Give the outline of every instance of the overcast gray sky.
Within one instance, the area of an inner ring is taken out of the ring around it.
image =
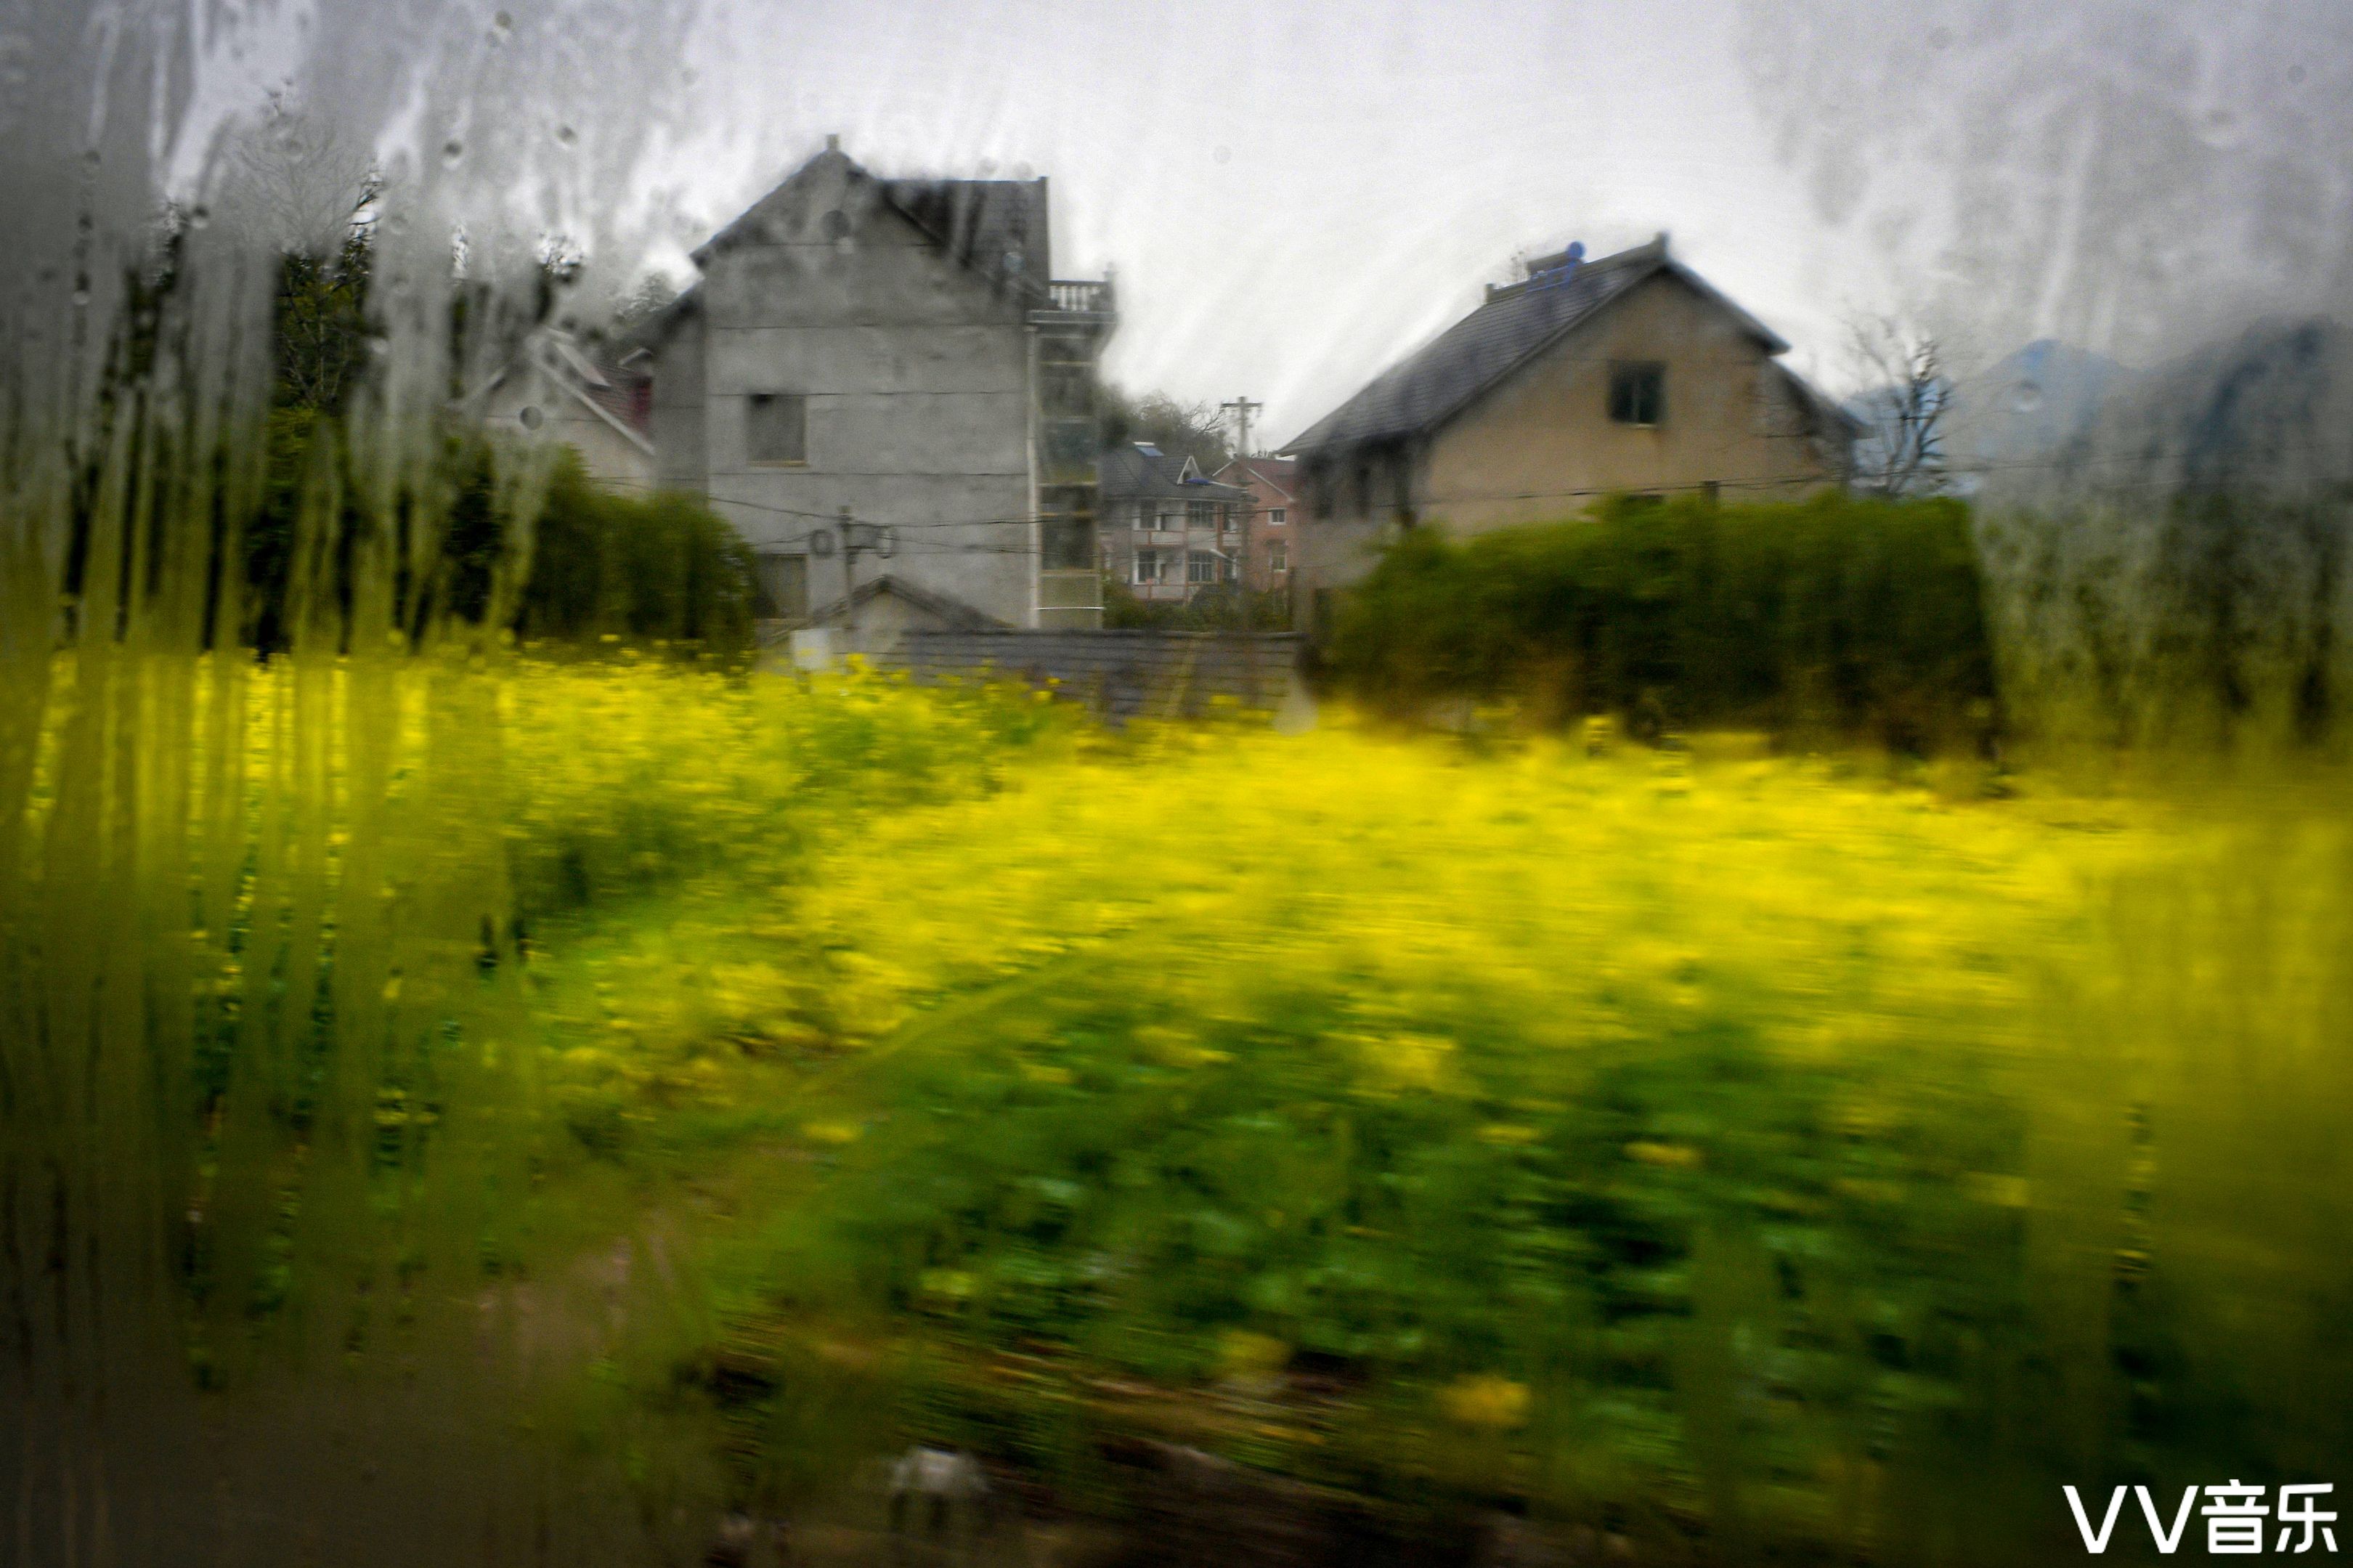
[[[1719,0],[1436,6],[1402,0],[1293,5],[1206,0],[1081,7],[1040,0],[989,0],[952,8],[745,4],[707,14],[693,47],[694,96],[708,106],[674,163],[686,210],[723,217],[838,131],[852,156],[890,174],[1035,171],[1053,178],[1056,269],[1067,277],[1118,269],[1125,318],[1107,368],[1124,385],[1212,401],[1244,394],[1265,401],[1264,434],[1285,439],[1398,353],[1470,309],[1518,253],[1582,239],[1595,255],[1667,229],[1688,259],[1818,357],[1834,349],[1840,310],[1873,287],[1807,215],[1799,176],[1775,160],[1736,58],[1737,15]]]
[[[182,39],[192,89],[167,160],[187,183],[218,127],[278,89],[347,123],[424,202],[462,216],[487,256],[495,225],[588,237],[608,279],[649,258],[670,265],[838,132],[850,153],[881,174],[1045,173],[1055,181],[1055,268],[1067,277],[1119,269],[1125,317],[1108,369],[1125,386],[1204,400],[1261,398],[1266,439],[1293,436],[1397,355],[1470,309],[1518,255],[1581,238],[1596,255],[1667,229],[1681,255],[1795,342],[1794,364],[1836,388],[1846,377],[1841,323],[1855,310],[1902,310],[1936,326],[1962,361],[1989,359],[2046,334],[2144,364],[2256,311],[2345,310],[2353,295],[2353,0],[1601,0],[1433,5],[1400,0],[969,0],[955,5],[846,0],[227,0],[205,9],[158,0],[101,0],[76,47],[117,60],[138,26]],[[143,101],[125,79],[111,101]]]

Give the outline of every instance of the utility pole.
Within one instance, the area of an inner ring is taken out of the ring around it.
[[[1251,455],[1250,437],[1250,424],[1253,415],[1263,408],[1262,403],[1250,400],[1244,396],[1220,404],[1220,411],[1234,416],[1238,426],[1236,458],[1244,459]]]
[[[1238,426],[1236,461],[1244,461],[1251,456],[1250,435],[1252,416],[1264,407],[1262,404],[1243,396],[1220,404],[1220,411],[1233,416]],[[1240,544],[1240,561],[1236,574],[1238,592],[1249,593],[1248,568],[1258,500],[1253,489],[1250,504],[1244,508]],[[1254,476],[1254,471],[1244,468],[1245,474]]]
[[[844,610],[849,644],[852,651],[856,649],[858,613],[854,595],[856,588],[857,525],[852,520],[851,508],[842,504],[838,511],[844,565]]]

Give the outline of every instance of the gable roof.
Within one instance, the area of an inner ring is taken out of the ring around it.
[[[1195,500],[1241,502],[1250,499],[1246,489],[1201,478],[1190,457],[1166,455],[1137,443],[1126,443],[1105,451],[1098,459],[1098,491],[1100,500]]]
[[[810,611],[811,625],[823,625],[885,595],[895,597],[934,617],[948,628],[963,630],[1003,629],[1007,624],[957,599],[933,589],[927,589],[897,575],[886,574],[858,585],[854,590]]]
[[[1219,471],[1222,475],[1239,470],[1278,494],[1287,501],[1296,499],[1298,492],[1297,460],[1290,458],[1252,457],[1234,459]]]
[[[480,386],[467,400],[478,405],[512,379],[536,374],[555,389],[575,400],[647,455],[654,453],[638,389],[644,378],[612,363],[603,352],[586,349],[568,331],[544,325],[532,331],[517,355]]]
[[[876,176],[833,146],[806,163],[691,253],[695,265],[706,268],[712,256],[762,237],[769,211],[790,189],[821,174],[839,173],[853,190],[863,189],[939,246],[955,262],[995,282],[1045,300],[1051,273],[1047,180],[885,179]]]
[[[1474,311],[1377,377],[1284,448],[1298,451],[1422,434],[1436,427],[1525,363],[1602,311],[1607,306],[1651,277],[1670,275],[1731,316],[1769,354],[1780,354],[1790,345],[1668,253],[1665,234],[1650,244],[1573,266],[1566,256],[1540,259],[1524,282],[1489,289],[1486,300]]]
[[[1785,363],[1776,363],[1770,368],[1779,373],[1803,404],[1810,412],[1818,426],[1826,429],[1834,427],[1851,438],[1860,437],[1868,430],[1868,422],[1844,405],[1821,391]]]

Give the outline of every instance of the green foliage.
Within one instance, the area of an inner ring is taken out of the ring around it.
[[[523,591],[517,629],[525,638],[586,643],[606,638],[694,646],[721,654],[741,654],[752,646],[755,577],[750,550],[729,524],[691,497],[666,492],[638,498],[606,490],[589,479],[575,453],[560,451],[536,527],[532,572]]]
[[[1208,402],[1185,404],[1159,392],[1134,398],[1108,385],[1099,390],[1102,437],[1106,447],[1132,441],[1150,442],[1170,456],[1191,456],[1204,475],[1214,475],[1229,462],[1234,455],[1221,415]]]
[[[2175,754],[2342,751],[2353,666],[2353,506],[2343,494],[2267,494],[2254,486],[2041,513],[2005,511],[1985,518],[1980,529],[2007,715],[2042,741],[2163,749]]]
[[[1107,576],[1103,584],[1105,627],[1115,629],[1155,629],[1270,632],[1290,630],[1289,597],[1279,592],[1256,592],[1233,584],[1210,584],[1183,602],[1147,601],[1138,597],[1130,587]]]
[[[350,227],[339,251],[332,258],[293,253],[282,257],[273,305],[275,346],[273,405],[318,413],[340,411],[369,364],[371,338],[366,312],[374,261],[372,229],[357,222]]]
[[[1892,502],[1827,495],[1795,503],[1716,507],[1696,499],[1653,505],[1619,500],[1588,519],[1500,531],[1457,542],[1432,529],[1406,533],[1345,602],[1327,653],[1340,683],[1392,710],[1414,711],[1435,699],[1523,697],[1558,719],[1596,712],[1621,715],[1637,732],[1693,724],[1760,725],[1781,734],[1827,731],[1915,750],[1983,735],[1991,721],[1992,675],[1966,507],[1953,500]]]

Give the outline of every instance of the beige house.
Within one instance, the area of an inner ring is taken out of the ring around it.
[[[1690,493],[1750,499],[1788,497],[1846,481],[1856,422],[1778,360],[1789,344],[1670,255],[1663,234],[1651,243],[1588,263],[1579,246],[1531,262],[1523,281],[1490,288],[1482,307],[1369,384],[1291,444],[1308,498],[1292,563],[1303,616],[1321,617],[1332,592],[1360,578],[1394,531],[1427,522],[1465,532],[1574,515],[1601,495]]]

